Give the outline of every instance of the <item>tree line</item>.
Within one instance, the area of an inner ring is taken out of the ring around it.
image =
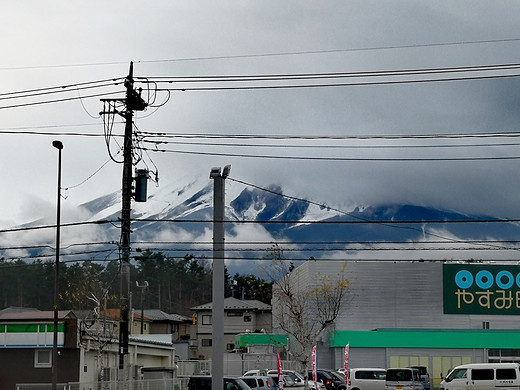
[[[164,253],[145,250],[130,263],[130,286],[132,307],[140,310],[142,301],[144,309],[159,309],[169,313],[191,315],[191,307],[211,302],[212,284],[211,259],[196,259],[188,254],[182,258],[167,257]],[[119,308],[120,276],[120,261],[111,261],[106,264],[92,261],[60,263],[59,270],[59,310],[91,310],[106,301],[107,308]],[[20,260],[13,261],[0,258],[0,305],[4,308],[13,306],[34,308],[47,311],[53,309],[55,278],[55,263],[38,260],[30,263]],[[245,275],[235,274],[232,278],[225,269],[225,296],[234,296],[240,299],[256,299],[271,304],[271,283],[253,275]]]

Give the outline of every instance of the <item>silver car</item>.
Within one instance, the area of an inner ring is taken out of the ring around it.
[[[273,378],[269,376],[265,375],[248,375],[238,378],[243,380],[252,390],[276,390],[277,386]]]

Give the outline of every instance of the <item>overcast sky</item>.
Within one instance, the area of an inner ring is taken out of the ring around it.
[[[232,165],[231,176],[261,187],[280,183],[288,194],[347,209],[357,205],[374,205],[384,203],[410,203],[507,218],[520,218],[519,195],[520,172],[518,168],[520,152],[516,137],[467,137],[480,133],[518,132],[520,80],[514,77],[480,78],[520,74],[518,69],[499,69],[493,72],[452,72],[444,74],[300,80],[287,80],[288,75],[410,70],[520,64],[520,1],[396,1],[392,0],[326,1],[185,1],[155,0],[148,2],[125,0],[75,2],[26,0],[2,5],[0,29],[2,34],[0,122],[2,180],[0,226],[10,226],[55,214],[57,166],[57,150],[51,146],[54,138],[63,141],[63,187],[67,188],[64,210],[121,187],[121,165],[111,161],[104,141],[101,96],[87,97],[105,91],[125,93],[121,84],[103,89],[64,88],[68,93],[51,95],[44,89],[42,95],[14,99],[16,92],[121,78],[128,74],[130,61],[134,61],[134,77],[173,79],[180,76],[231,76],[282,75],[283,81],[199,83],[192,82],[159,84],[159,88],[173,88],[172,92],[157,91],[155,104],[166,103],[136,114],[135,123],[139,130],[151,133],[252,135],[252,140],[194,138],[171,138],[157,148],[168,152],[148,152],[139,166],[159,170],[159,187],[150,184],[150,194],[165,185],[192,177],[208,177],[211,166]],[[456,139],[382,139],[375,136],[467,135]],[[413,81],[446,77],[453,81],[389,83],[399,81]],[[230,147],[230,143],[272,145],[268,147]],[[216,146],[175,144],[171,141],[221,144]],[[71,97],[72,101],[36,104],[47,100]],[[373,85],[329,86],[335,84],[383,82]],[[124,127],[116,122],[112,133],[121,135]],[[254,89],[262,86],[288,86],[292,88]],[[287,137],[281,140],[260,137],[275,135]],[[118,144],[111,140],[111,151],[117,153]],[[204,85],[217,90],[193,90]],[[312,139],[298,141],[294,136],[306,136]],[[256,87],[247,89],[227,89],[236,86]],[[321,140],[316,137],[335,137],[341,139]],[[62,218],[72,219],[66,211]]]

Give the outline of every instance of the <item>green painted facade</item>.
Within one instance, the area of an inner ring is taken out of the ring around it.
[[[0,324],[0,333],[35,333],[54,332],[54,325],[52,324],[43,325],[33,324]],[[64,324],[58,324],[58,332],[64,332],[65,328]]]
[[[438,349],[442,348],[457,349],[481,349],[485,348],[508,349],[520,349],[520,330],[493,330],[431,329],[380,329],[372,331],[358,331],[354,330],[338,331],[331,333],[329,341],[331,347],[345,347],[348,343],[351,347],[366,348],[429,348]]]

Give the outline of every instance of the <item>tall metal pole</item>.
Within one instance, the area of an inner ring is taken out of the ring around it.
[[[53,341],[52,364],[52,390],[56,390],[58,378],[58,311],[59,289],[59,268],[60,250],[61,206],[61,162],[63,145],[61,141],[55,140],[52,144],[58,151],[57,197],[56,245],[55,271],[54,286],[54,306]]]
[[[212,371],[212,390],[223,390],[223,385],[224,335],[224,302],[225,248],[224,244],[225,236],[224,222],[225,214],[225,179],[229,175],[230,167],[228,164],[221,173],[220,168],[212,168],[210,176],[214,181],[214,194],[213,249],[213,267],[212,290]]]
[[[140,330],[140,334],[144,334],[144,294],[146,289],[149,285],[147,281],[143,281],[145,282],[141,285],[140,283],[136,281],[136,286],[139,288],[141,288],[141,319]]]
[[[120,316],[119,355],[119,369],[123,371],[125,367],[125,357],[128,353],[129,327],[129,307],[130,285],[130,244],[131,222],[132,171],[133,164],[132,157],[132,130],[133,112],[131,103],[134,83],[133,76],[133,63],[131,62],[128,76],[125,81],[126,97],[125,128],[123,146],[123,161],[122,194],[121,229],[121,271]],[[122,374],[124,376],[124,370]]]

